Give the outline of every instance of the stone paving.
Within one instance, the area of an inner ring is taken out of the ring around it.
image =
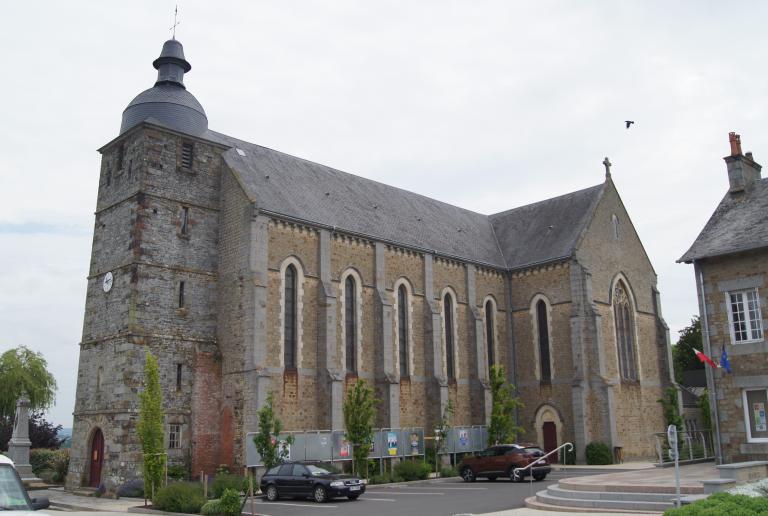
[[[675,468],[655,468],[649,469],[642,469],[638,470],[570,478],[562,480],[560,484],[563,488],[585,491],[640,492],[665,493],[675,493]],[[720,478],[719,473],[712,462],[680,466],[681,488],[681,494],[703,494],[702,480]]]

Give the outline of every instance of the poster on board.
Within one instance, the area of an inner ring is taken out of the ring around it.
[[[397,432],[387,432],[387,442],[388,452],[389,456],[397,456],[397,443],[398,445],[397,436]]]
[[[466,447],[469,443],[469,439],[468,430],[464,429],[460,429],[462,430],[459,430],[459,445],[462,447]]]

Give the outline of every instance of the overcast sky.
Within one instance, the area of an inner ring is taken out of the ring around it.
[[[654,2],[376,1],[293,1],[207,2],[182,0],[177,35],[193,68],[184,81],[206,110],[211,129],[486,214],[497,212],[603,182],[603,157],[610,156],[614,180],[658,274],[664,312],[674,340],[697,310],[692,266],[674,263],[690,246],[728,187],[723,157],[729,152],[727,132],[737,131],[758,162],[768,161],[768,133],[758,127],[766,118],[767,2]],[[21,344],[44,353],[60,387],[50,418],[71,427],[100,156],[95,150],[118,135],[122,110],[136,94],[153,85],[157,72],[151,67],[173,22],[174,1],[70,2],[7,2],[0,20],[0,98],[3,102],[0,135],[0,352]],[[627,118],[636,122],[629,131],[623,127]]]

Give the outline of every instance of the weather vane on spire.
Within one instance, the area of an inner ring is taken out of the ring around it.
[[[172,39],[175,40],[175,32],[176,28],[181,22],[177,20],[178,9],[178,5],[175,6],[174,15],[174,25],[168,30],[172,30]]]

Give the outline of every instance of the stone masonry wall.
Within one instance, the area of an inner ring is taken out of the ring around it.
[[[724,346],[733,372],[729,374],[719,369],[713,372],[723,455],[725,463],[756,460],[768,460],[768,443],[754,441],[749,443],[746,428],[746,418],[743,397],[744,389],[768,389],[768,287],[768,254],[764,251],[755,251],[719,258],[712,258],[696,264],[703,274],[711,355],[716,362]],[[763,327],[763,341],[736,344],[732,341],[728,317],[727,292],[757,287]]]

